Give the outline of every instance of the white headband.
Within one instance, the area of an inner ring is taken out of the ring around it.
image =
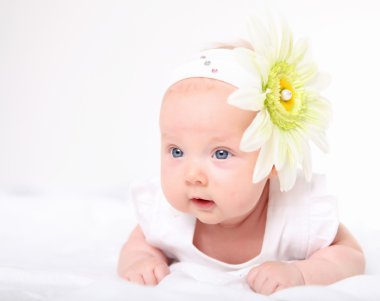
[[[169,87],[177,82],[187,78],[202,77],[219,80],[230,84],[238,88],[240,88],[249,85],[252,81],[252,75],[244,69],[240,63],[237,60],[233,51],[229,49],[210,49],[199,53],[198,55],[188,62],[175,69],[170,78],[167,87]]]

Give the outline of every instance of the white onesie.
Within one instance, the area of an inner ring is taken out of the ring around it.
[[[245,277],[251,268],[267,261],[284,261],[301,260],[309,257],[317,250],[330,245],[335,238],[339,224],[337,216],[337,200],[326,192],[325,176],[313,175],[311,182],[306,182],[301,174],[297,179],[295,186],[289,192],[280,192],[279,183],[276,178],[271,180],[265,232],[261,251],[259,255],[244,263],[238,264],[229,264],[210,257],[199,250],[193,245],[193,238],[196,220],[194,217],[176,210],[166,200],[161,190],[159,180],[155,180],[136,185],[131,190],[131,198],[135,205],[138,222],[142,229],[148,243],[160,249],[169,257],[180,263],[180,266],[195,278],[207,281],[208,275],[205,271],[213,270],[218,271],[219,278],[214,275],[210,279],[219,283],[224,282],[231,276],[240,278]],[[225,277],[221,274],[230,275]]]

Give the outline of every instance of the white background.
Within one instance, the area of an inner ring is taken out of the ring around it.
[[[321,69],[331,74],[332,82],[324,94],[333,104],[334,118],[329,131],[331,150],[328,156],[315,152],[315,170],[329,174],[333,190],[339,195],[342,221],[348,223],[359,223],[380,229],[377,212],[380,201],[378,194],[380,158],[379,134],[380,110],[379,86],[380,54],[380,7],[376,0],[347,1],[335,0],[304,1],[300,0],[265,1],[253,0],[218,0],[64,1],[40,1],[0,0],[0,191],[24,193],[110,191],[126,186],[131,179],[158,174],[159,168],[159,154],[158,115],[164,80],[170,69],[195,52],[216,42],[227,41],[246,36],[245,19],[251,15],[259,15],[267,11],[285,16],[297,37],[308,37],[311,42],[313,56]]]

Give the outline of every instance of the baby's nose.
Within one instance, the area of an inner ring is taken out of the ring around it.
[[[206,173],[203,167],[198,164],[192,164],[188,169],[185,178],[186,183],[190,185],[200,185],[204,186],[208,184],[207,174]]]

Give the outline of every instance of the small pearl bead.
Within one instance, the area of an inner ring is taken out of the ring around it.
[[[285,101],[289,101],[292,97],[292,93],[291,91],[287,89],[283,89],[281,92],[281,100]]]

